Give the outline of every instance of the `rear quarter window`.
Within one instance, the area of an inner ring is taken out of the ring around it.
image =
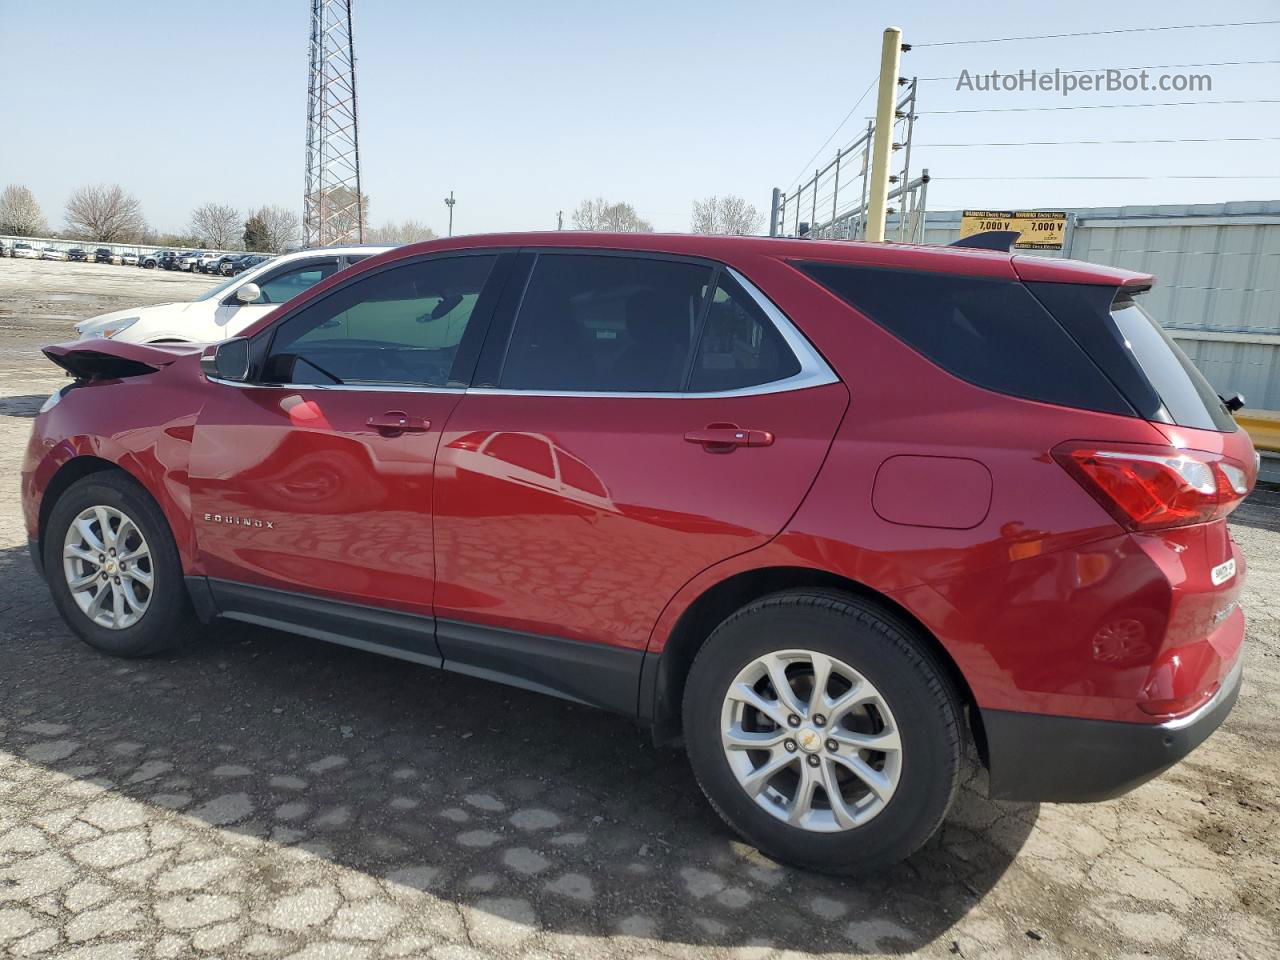
[[[794,265],[864,315],[946,371],[973,384],[997,392],[1036,401],[1133,417],[1135,411],[1069,334],[1020,282],[934,273],[867,268],[805,261]]]
[[[1111,316],[1138,364],[1160,397],[1172,421],[1180,426],[1233,433],[1237,428],[1234,419],[1208,381],[1159,324],[1131,298],[1121,297],[1112,305]]]

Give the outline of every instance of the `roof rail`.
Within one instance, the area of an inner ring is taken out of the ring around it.
[[[1020,231],[987,231],[968,236],[953,242],[949,246],[1009,252],[1020,236]]]

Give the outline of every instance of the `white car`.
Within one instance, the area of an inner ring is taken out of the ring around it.
[[[120,255],[121,265],[131,265],[136,266],[139,262],[139,257],[137,253],[133,252],[127,252]]]
[[[23,242],[15,242],[12,251],[12,257],[17,258],[40,259],[40,251],[34,248],[31,244]]]
[[[107,338],[136,343],[215,342],[235,336],[274,308],[333,274],[359,261],[394,248],[390,246],[351,246],[299,251],[271,259],[210,288],[193,301],[130,308],[94,317],[75,325],[80,339]]]
[[[188,251],[179,255],[175,260],[175,264],[178,270],[185,271],[192,271],[194,266],[199,259],[205,255],[202,251]]]
[[[68,254],[65,250],[57,249],[50,247],[45,247],[41,253],[40,258],[44,260],[63,261],[69,260]]]
[[[205,273],[213,272],[211,268],[220,261],[223,255],[222,253],[207,253],[197,258],[192,269],[194,272]]]

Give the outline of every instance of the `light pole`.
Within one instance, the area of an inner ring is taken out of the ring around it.
[[[455,200],[453,191],[451,190],[449,197],[445,198],[444,202],[449,210],[448,227],[448,236],[452,237],[453,213],[453,208],[456,201]]]

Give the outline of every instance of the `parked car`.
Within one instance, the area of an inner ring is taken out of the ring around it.
[[[226,258],[219,268],[220,273],[224,276],[233,276],[250,269],[273,258],[268,254],[240,254]]]
[[[202,273],[212,273],[216,272],[215,266],[222,257],[222,253],[206,253],[198,257],[194,265],[193,270]]]
[[[66,261],[69,259],[67,251],[49,246],[45,246],[41,252],[41,259],[55,261]]]
[[[159,264],[160,252],[149,252],[139,255],[138,266],[145,269],[155,269]]]
[[[114,255],[111,249],[107,247],[98,247],[94,253],[94,263],[105,263],[109,264],[112,262]]]
[[[177,269],[177,252],[166,250],[159,253],[159,266],[164,269],[169,270],[173,270]]]
[[[68,250],[67,255],[69,260],[82,262],[87,261],[88,255],[86,251],[82,248],[76,247]]]
[[[189,615],[259,623],[619,711],[684,744],[698,782],[727,823],[771,858],[832,872],[876,871],[917,850],[943,822],[974,740],[994,798],[1085,802],[1118,796],[1180,760],[1224,721],[1241,688],[1244,561],[1225,520],[1255,484],[1258,458],[1224,403],[1141,304],[1154,278],[1130,271],[998,252],[809,240],[554,233],[446,239],[409,246],[316,284],[213,347],[186,349],[97,340],[45,348],[76,379],[45,402],[22,465],[23,506],[33,553],[62,615],[85,643],[118,657],[154,654],[189,636]]]
[[[200,251],[185,251],[177,256],[175,262],[175,268],[181,271],[188,272],[193,271],[198,260],[206,254]]]
[[[36,250],[31,244],[24,241],[16,241],[13,246],[12,253],[12,257],[17,258],[36,259],[40,259],[40,251]]]
[[[342,269],[371,255],[391,247],[355,247],[303,251],[266,261],[256,267],[213,286],[193,301],[128,308],[89,319],[75,325],[81,339],[106,338],[135,343],[175,342],[210,342],[233,336],[282,303]]]
[[[125,252],[120,255],[120,264],[127,266],[137,266],[139,262],[139,255],[135,252]]]

